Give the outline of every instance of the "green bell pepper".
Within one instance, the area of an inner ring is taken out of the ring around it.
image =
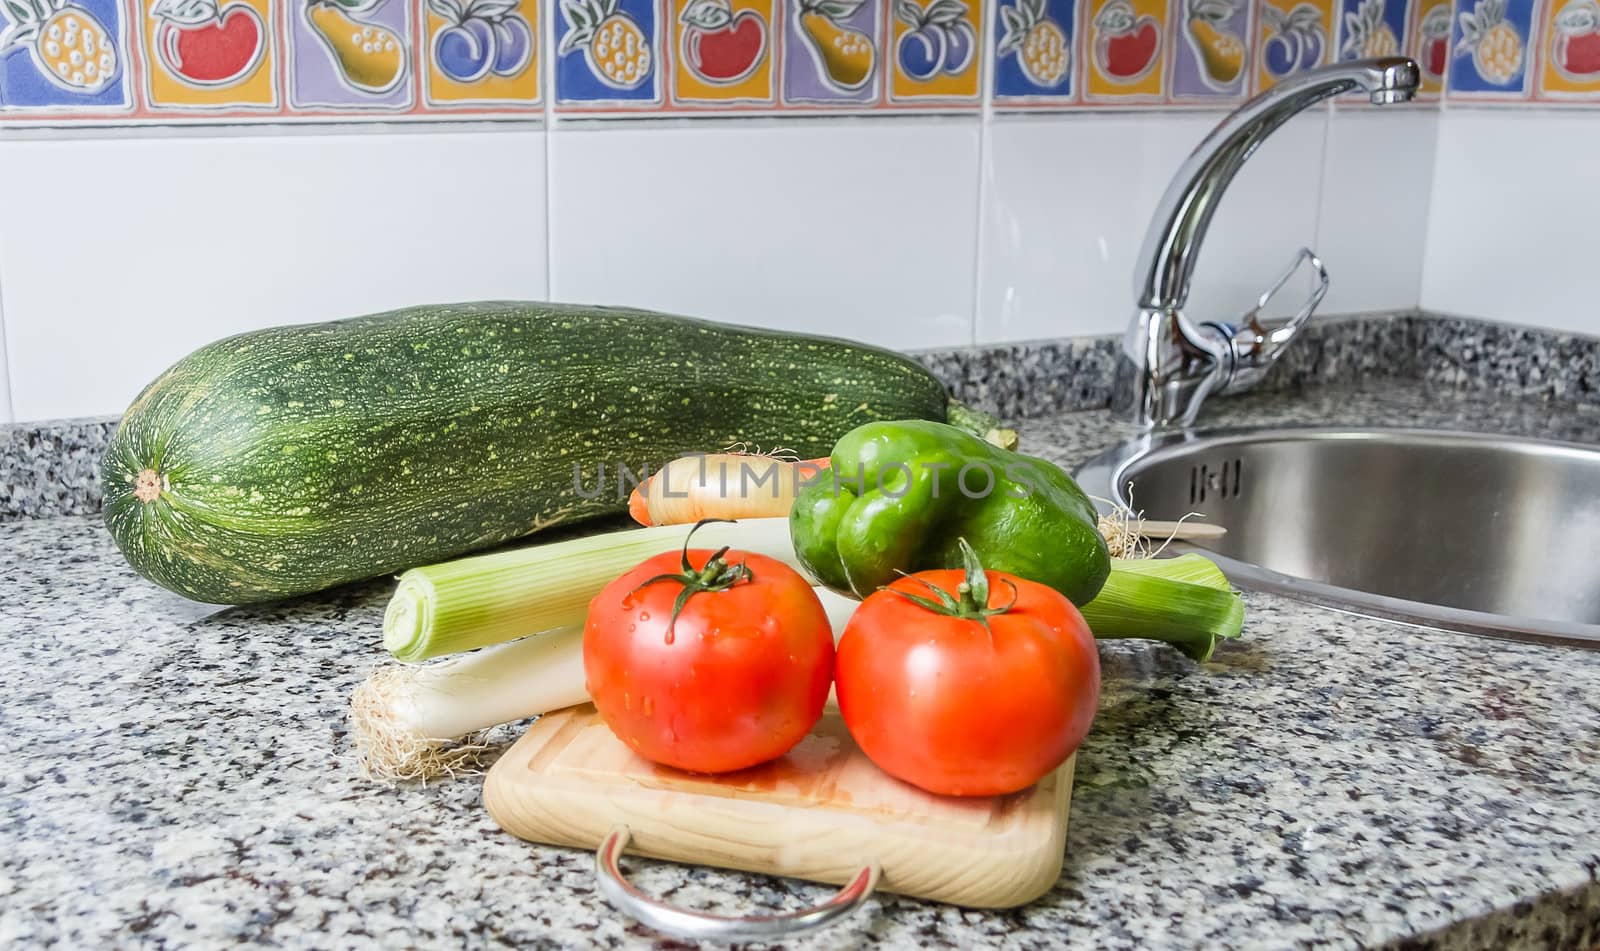
[[[1045,460],[1002,449],[954,426],[928,421],[871,422],[848,433],[833,448],[830,468],[803,487],[791,511],[791,532],[799,559],[820,582],[863,598],[896,579],[897,573],[963,566],[960,539],[965,538],[987,569],[1009,573],[1051,586],[1081,607],[1097,596],[1112,567],[1093,504],[1066,472]]]

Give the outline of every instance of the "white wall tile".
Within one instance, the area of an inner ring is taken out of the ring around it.
[[[1186,312],[1197,319],[1232,321],[1254,306],[1260,293],[1276,280],[1301,247],[1313,243],[1322,189],[1321,175],[1328,119],[1326,109],[1312,109],[1275,132],[1247,162],[1222,199],[1196,268],[1194,285]],[[1300,304],[1303,295],[1290,286],[1268,309],[1268,316],[1291,314]]]
[[[1320,309],[1325,314],[1366,312],[1417,307],[1420,296],[1439,113],[1431,109],[1358,109],[1336,111],[1330,125],[1316,248],[1330,274],[1330,290]]]
[[[840,335],[905,349],[967,344],[971,341],[978,169],[978,122],[976,118],[702,123],[694,125],[558,125],[551,133],[551,290],[557,300],[631,305],[765,327]]]
[[[1178,166],[1221,116],[1149,113],[996,118],[990,130],[982,219],[983,241],[979,272],[979,341],[1000,341],[1121,332],[1132,312],[1135,258],[1156,205]],[[1244,167],[1224,197],[1202,248],[1188,312],[1206,319],[1237,317],[1315,230],[1326,115],[1319,110],[1294,120],[1269,139]]]
[[[1422,304],[1432,310],[1600,335],[1600,246],[1596,243],[1594,223],[1600,216],[1600,123],[1591,112],[1482,111],[1448,110],[1442,115],[1428,230]]]
[[[326,319],[419,302],[500,296],[634,304],[771,327],[839,334],[905,348],[1120,332],[1132,305],[1133,261],[1153,208],[1175,168],[1219,116],[1152,112],[994,119],[982,162],[978,118],[561,124],[549,136],[551,206],[546,209],[546,134],[538,130],[216,136],[0,140],[0,173],[9,183],[0,239],[0,420],[117,413],[164,366],[207,340],[268,324]],[[1588,113],[1529,110],[1353,110],[1304,116],[1266,142],[1225,196],[1201,257],[1189,312],[1203,318],[1236,316],[1301,243],[1313,243],[1334,275],[1328,314],[1411,306],[1600,334],[1600,274],[1589,225],[1600,213],[1600,126]]]
[[[18,419],[119,413],[146,383],[183,354],[212,339],[263,326],[337,318],[411,304],[480,298],[546,296],[544,132],[522,130],[486,132],[34,140],[0,142],[0,179],[16,184],[7,188],[5,218],[0,223],[0,306],[9,340],[14,410]]]
[[[9,364],[5,340],[4,315],[0,312],[0,424],[12,422],[14,418],[12,408],[11,391],[9,377]]]

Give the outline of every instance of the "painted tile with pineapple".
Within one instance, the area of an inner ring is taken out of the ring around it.
[[[1600,0],[0,0],[0,124],[22,125],[411,121],[758,114],[962,112],[979,110],[986,85],[998,111],[1227,107],[1298,72],[1330,61],[1403,52],[1423,65],[1425,96],[1467,103],[1600,104]]]

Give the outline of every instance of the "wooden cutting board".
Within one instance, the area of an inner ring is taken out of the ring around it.
[[[594,849],[615,826],[625,823],[632,832],[631,852],[662,859],[842,884],[872,861],[882,867],[881,890],[973,907],[1012,907],[1035,899],[1054,885],[1062,865],[1073,772],[1072,759],[1030,789],[1009,796],[968,799],[927,794],[878,770],[854,744],[837,712],[826,713],[809,736],[782,758],[748,770],[711,777],[658,766],[640,758],[614,737],[590,704],[542,716],[489,771],[483,794],[491,816],[507,831],[530,841]]]

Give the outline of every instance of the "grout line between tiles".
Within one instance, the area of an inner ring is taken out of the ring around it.
[[[545,264],[542,297],[547,300],[554,300],[553,287],[554,253],[551,220],[553,195],[552,180],[553,146],[553,131],[547,126],[543,137],[544,159],[544,169],[543,182],[544,196],[542,220]]]
[[[4,264],[0,261],[0,379],[0,417],[0,424],[16,422],[19,418],[16,408],[15,389],[15,358],[10,345],[4,312]],[[6,148],[6,154],[14,161],[15,144]],[[8,224],[4,221],[0,221],[0,229],[5,229]],[[0,246],[4,246],[4,241],[0,239]]]
[[[1444,137],[1445,125],[1449,121],[1448,114],[1441,110],[1436,125],[1433,157],[1429,170],[1428,203],[1422,242],[1422,259],[1418,277],[1417,296],[1417,309],[1428,310],[1429,271],[1437,259],[1433,231],[1435,209],[1441,206],[1440,198],[1442,183],[1440,171],[1444,161]]]
[[[996,59],[992,40],[999,1],[985,3],[984,44],[980,51],[980,81],[977,184],[975,200],[975,227],[971,303],[969,314],[969,346],[979,345],[983,282],[983,266],[985,247],[984,215],[987,202],[993,111],[993,94]]]
[[[1441,101],[1441,108],[1435,115],[1431,157],[1427,172],[1428,178],[1427,198],[1423,218],[1423,231],[1419,249],[1419,258],[1417,270],[1414,307],[1420,311],[1423,307],[1423,297],[1429,265],[1431,259],[1432,217],[1437,203],[1440,162],[1440,147],[1445,119]]]
[[[555,17],[561,15],[548,4],[542,4],[540,30],[542,47],[540,60],[544,126],[544,170],[543,181],[544,197],[542,221],[544,238],[545,266],[542,297],[547,300],[554,300],[554,264],[553,231],[551,222],[553,207],[553,147],[556,128],[555,123],[556,74]]]
[[[0,391],[0,423],[11,423],[17,420],[14,377],[15,373],[13,352],[10,347],[3,306],[3,267],[0,267],[0,358],[0,371],[3,371],[4,383],[3,391]]]
[[[1333,147],[1334,139],[1333,125],[1337,108],[1331,105],[1323,109],[1323,138],[1320,151],[1316,199],[1313,206],[1313,218],[1310,238],[1312,242],[1310,246],[1314,253],[1321,254],[1318,249],[1322,242],[1323,207],[1327,194],[1327,178],[1330,165],[1330,153]]]

